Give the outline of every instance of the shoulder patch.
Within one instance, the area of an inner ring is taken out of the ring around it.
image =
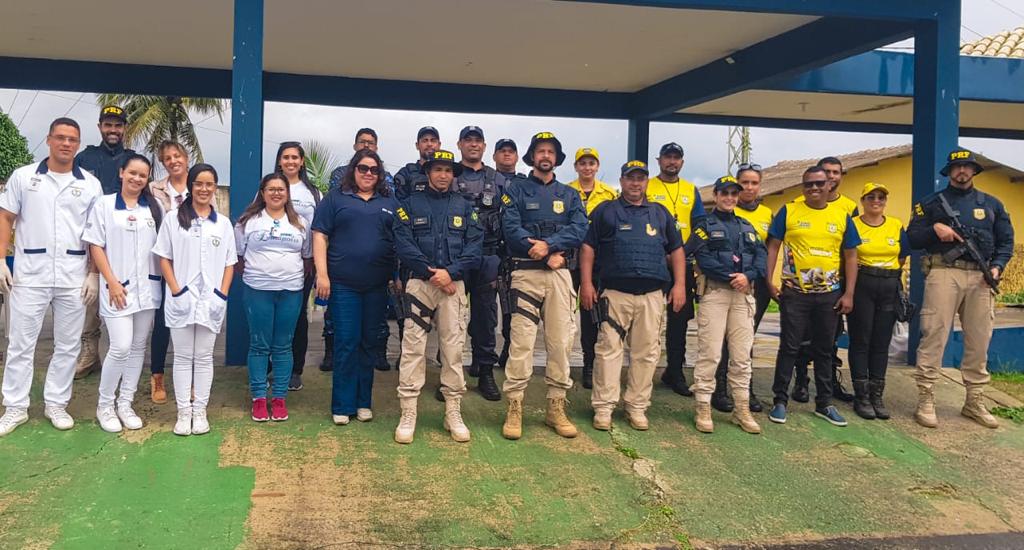
[[[703,240],[707,240],[708,236],[706,232],[705,232],[703,228],[697,228],[694,232],[699,238]]]
[[[402,207],[397,208],[397,213],[399,217],[402,221],[409,221],[409,218],[410,219],[408,215]]]
[[[914,205],[914,211],[915,215],[920,216],[924,216],[924,211],[922,206],[921,203],[918,203]]]
[[[473,222],[477,222],[478,220],[478,216],[476,212],[475,211],[471,213],[470,217]]]
[[[503,194],[501,199],[502,203],[506,205],[507,206],[511,206],[512,204],[512,199],[510,198],[508,194]]]

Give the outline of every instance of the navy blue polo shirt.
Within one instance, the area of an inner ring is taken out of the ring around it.
[[[386,285],[394,273],[396,261],[394,235],[395,213],[400,206],[393,197],[386,197],[376,194],[367,201],[350,192],[342,192],[338,187],[330,190],[317,207],[312,224],[312,230],[326,235],[328,239],[327,261],[329,278],[332,284],[339,283],[358,291],[368,290]]]

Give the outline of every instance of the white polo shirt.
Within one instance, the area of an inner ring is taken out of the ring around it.
[[[290,192],[291,202],[296,212],[302,219],[306,228],[311,227],[316,207],[316,202],[313,194],[301,180],[298,183],[290,184]]]
[[[219,292],[225,268],[237,262],[233,228],[228,218],[212,211],[209,218],[196,218],[188,229],[182,229],[177,219],[178,209],[167,212],[165,222],[161,225],[153,251],[155,255],[172,260],[174,274],[180,289],[178,296],[172,295],[168,286],[164,304],[166,325],[170,328],[183,328],[192,324],[203,325],[216,333],[220,331],[225,316],[227,297]]]
[[[102,195],[102,188],[95,177],[75,165],[71,173],[61,174],[48,171],[47,158],[41,162],[21,167],[13,172],[0,196],[0,207],[16,215],[14,278],[14,285],[30,287],[81,288],[87,272],[87,251],[82,236],[88,221],[88,214],[93,205]]]
[[[244,258],[243,282],[253,289],[268,291],[286,290],[293,291],[302,291],[304,278],[303,259],[311,257],[310,233],[308,227],[300,229],[289,223],[286,215],[277,220],[273,219],[267,211],[263,211],[246,221],[244,226],[235,225],[235,240],[237,247],[237,255]]]
[[[101,197],[92,210],[83,238],[86,242],[104,248],[112,272],[126,290],[126,308],[119,310],[110,304],[109,288],[104,282],[100,286],[99,309],[102,317],[118,317],[127,316],[143,310],[160,308],[162,279],[160,273],[159,258],[151,253],[157,238],[158,230],[147,200],[141,195],[135,207],[128,208],[119,192]]]

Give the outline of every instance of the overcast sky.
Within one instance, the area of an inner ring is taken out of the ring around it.
[[[353,131],[364,126],[374,127],[380,136],[380,153],[390,171],[395,172],[402,165],[415,159],[414,141],[416,129],[427,124],[439,128],[443,147],[454,150],[459,128],[473,123],[483,128],[489,145],[506,136],[515,139],[523,153],[532,133],[543,130],[553,131],[562,141],[569,155],[578,147],[597,147],[603,160],[599,178],[617,184],[617,169],[626,159],[627,122],[623,121],[377,110],[280,103],[265,104],[264,157],[265,172],[271,169],[278,142],[289,140],[318,140],[331,146],[342,163],[352,154]],[[93,95],[68,92],[0,89],[0,108],[17,123],[37,158],[47,155],[43,141],[48,123],[58,116],[71,116],[83,124],[84,144],[100,141],[94,122],[99,112]],[[782,160],[818,157],[911,142],[909,135],[820,132],[751,128],[754,161],[766,166]],[[651,126],[649,163],[662,143],[675,140],[687,150],[684,177],[702,186],[726,172],[727,163],[727,127],[719,126],[657,123]],[[961,39],[967,42],[1024,24],[1024,3],[1020,0],[963,0]],[[229,178],[230,114],[221,122],[216,118],[199,121],[199,136],[207,162],[217,166],[224,182]],[[964,139],[963,144],[996,159],[1024,169],[1024,147],[1019,140]],[[557,173],[564,182],[575,177],[569,161]],[[910,41],[895,46],[901,49],[912,49]]]

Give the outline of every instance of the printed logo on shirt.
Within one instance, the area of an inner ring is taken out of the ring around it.
[[[811,227],[811,223],[807,221],[802,221],[798,222],[798,228],[805,229],[810,229]]]
[[[453,216],[453,221],[452,219],[453,226],[457,228],[461,228],[463,224],[463,218],[460,216]]]
[[[696,228],[695,233],[699,238],[703,240],[707,240],[709,238],[708,237],[705,231],[701,228]],[[678,222],[677,225],[678,227]]]
[[[72,188],[71,192],[72,196],[77,197],[81,196],[82,191],[78,188]]]
[[[631,231],[632,229],[632,225],[630,224],[621,224],[617,227],[619,231]]]
[[[973,210],[974,217],[975,219],[980,220],[984,220],[986,216],[985,209],[981,208],[977,208]]]
[[[553,202],[553,209],[554,213],[559,214],[560,214],[564,212],[564,205],[563,201],[557,200]]]
[[[403,208],[398,208],[397,213],[399,217],[402,221],[409,221],[410,218]]]
[[[511,199],[507,194],[503,194],[501,200],[506,206],[510,206],[512,204],[512,200]]]
[[[748,232],[747,235],[748,240],[752,242],[756,242],[757,238],[755,233],[752,233]]]
[[[891,246],[895,246],[896,244],[896,240],[893,238],[888,238],[887,241],[888,245]]]
[[[916,204],[915,203],[914,209],[915,215],[920,216],[924,216],[924,212],[922,207],[920,203]]]
[[[646,234],[650,236],[657,236],[658,233],[656,228],[654,228],[650,223],[646,223]]]
[[[211,242],[215,247],[219,247],[219,245],[221,241],[219,237],[212,237]]]
[[[687,196],[683,196],[681,199],[682,204],[687,205],[691,204],[690,203],[690,198]]]
[[[832,223],[828,223],[826,226],[828,232],[831,233],[837,233],[838,229],[837,224]]]

